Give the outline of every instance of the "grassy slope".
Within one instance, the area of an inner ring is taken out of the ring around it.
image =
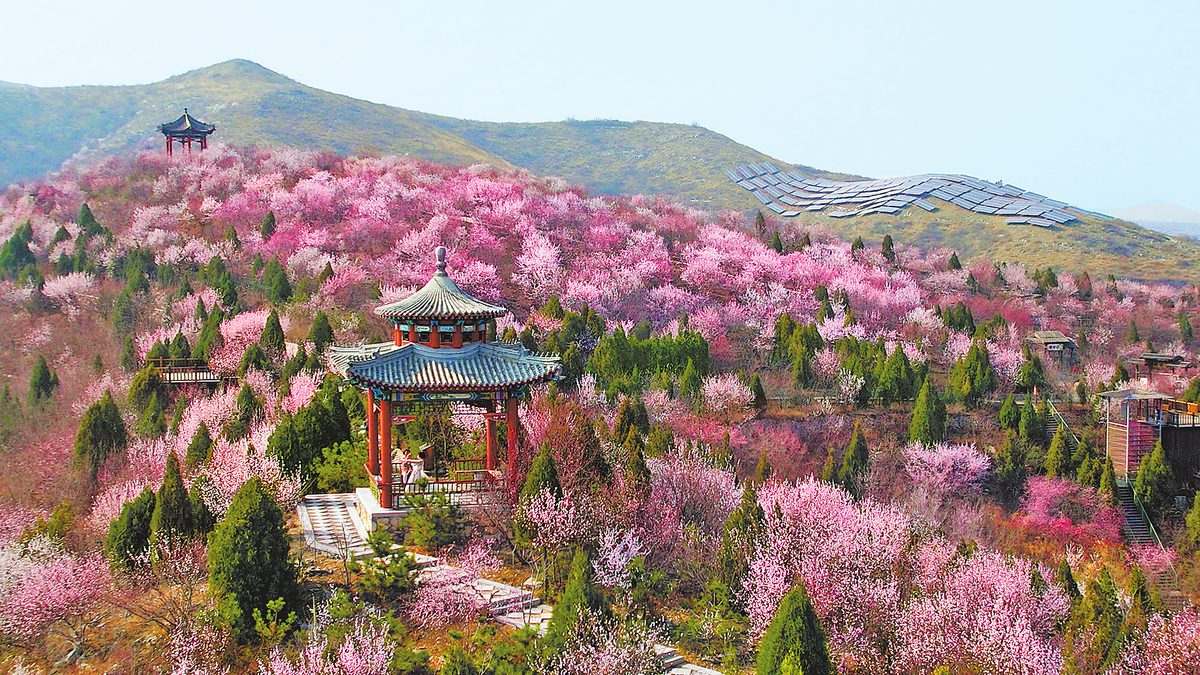
[[[218,140],[241,145],[274,144],[349,153],[373,152],[405,154],[452,164],[487,162],[501,167],[520,166],[542,175],[556,175],[601,194],[666,194],[694,207],[752,213],[761,206],[751,195],[728,180],[723,171],[740,164],[769,160],[784,168],[789,165],[702,127],[647,122],[575,121],[528,124],[466,121],[380,105],[311,88],[246,60],[233,60],[144,86],[40,88],[0,83],[0,185],[53,170],[69,159],[86,160],[102,154],[161,147],[156,125],[175,118],[185,105],[202,120],[218,124]],[[977,255],[1069,270],[1143,278],[1200,281],[1200,243],[1172,239],[1126,222],[1093,220],[1053,231],[1005,225],[1003,218],[978,215],[946,203],[933,215],[911,208],[898,215],[839,220],[816,214],[804,214],[799,225],[818,224],[841,234],[879,239],[887,231],[901,243],[953,247],[969,258]],[[840,179],[854,178],[797,165],[805,173]]]
[[[1058,270],[1077,272],[1087,270],[1094,280],[1105,274],[1144,279],[1165,279],[1200,283],[1200,242],[1170,237],[1124,221],[1094,218],[1053,229],[1006,225],[1004,217],[977,214],[940,200],[932,199],[940,208],[932,214],[916,208],[909,208],[896,215],[874,215],[862,218],[838,219],[819,214],[804,213],[796,218],[796,227],[822,227],[849,239],[859,235],[869,242],[879,242],[889,232],[898,244],[912,244],[928,249],[946,246],[957,250],[964,260],[982,255],[997,261],[1015,261],[1038,267],[1052,266]]]

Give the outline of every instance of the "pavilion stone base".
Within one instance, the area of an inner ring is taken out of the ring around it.
[[[362,487],[356,489],[356,512],[364,527],[370,532],[380,528],[396,532],[400,531],[402,522],[408,513],[404,510],[386,509],[380,505],[374,493],[370,488]]]

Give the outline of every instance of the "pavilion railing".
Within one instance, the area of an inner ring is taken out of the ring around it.
[[[390,491],[392,508],[401,508],[406,502],[406,497],[440,494],[444,495],[454,502],[472,501],[476,503],[489,500],[503,488],[503,472],[499,470],[487,470],[485,458],[456,459],[450,463],[445,477],[428,477],[416,482],[394,481],[390,483],[378,483],[380,491]],[[401,464],[393,464],[393,477],[400,476]]]

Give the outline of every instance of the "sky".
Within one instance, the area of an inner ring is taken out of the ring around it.
[[[7,4],[4,37],[0,41],[0,80],[40,86],[144,84],[234,58],[246,58],[310,86],[389,105],[456,117],[492,121],[544,121],[601,118],[699,124],[785,162],[874,177],[946,172],[1002,181],[1100,212],[1150,201],[1200,208],[1200,130],[1200,2],[1145,0],[1134,2],[1043,0],[840,0],[773,2],[670,2],[610,0],[603,2],[425,2],[208,0],[192,3],[107,0],[103,3],[42,0]]]

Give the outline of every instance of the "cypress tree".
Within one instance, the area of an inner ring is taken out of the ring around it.
[[[827,457],[820,476],[821,481],[827,483],[833,483],[837,473],[838,466],[836,454],[833,447],[828,448]]]
[[[1071,464],[1071,454],[1067,447],[1064,427],[1060,425],[1055,433],[1045,460],[1046,475],[1052,478],[1074,478],[1076,473]]]
[[[886,260],[890,263],[895,263],[896,257],[894,250],[894,243],[890,234],[885,234],[885,235],[881,243],[881,253]]]
[[[147,366],[138,372],[134,377],[129,387],[128,398],[129,404],[139,413],[145,412],[156,397],[161,400],[165,399],[167,394],[166,387],[158,369],[153,366]]]
[[[829,658],[824,632],[802,582],[798,582],[796,586],[784,596],[774,618],[761,639],[756,671],[757,675],[778,675],[803,673],[803,675],[830,675],[833,671]]]
[[[1022,407],[1019,424],[1019,435],[1022,442],[1029,446],[1041,446],[1044,436],[1044,427],[1033,402],[1032,396],[1028,396]]]
[[[782,254],[783,252],[783,245],[780,237],[779,236],[778,232],[773,232],[770,242],[770,248],[776,252]]]
[[[1107,669],[1119,651],[1121,643],[1120,638],[1123,619],[1118,602],[1116,588],[1106,566],[1097,578],[1088,581],[1087,590],[1071,620],[1067,631],[1084,639],[1082,644],[1073,644],[1067,659],[1066,667],[1078,669],[1081,664],[1097,664],[1096,672],[1102,672]]]
[[[210,432],[205,422],[201,421],[187,449],[185,457],[185,463],[188,468],[191,469],[208,462],[213,442]]]
[[[133,559],[146,551],[149,547],[151,536],[151,522],[156,503],[155,492],[147,486],[139,496],[132,501],[124,504],[117,519],[111,522],[105,542],[105,552],[114,564],[121,564],[127,567],[133,567]]]
[[[1194,332],[1187,314],[1186,311],[1181,309],[1179,314],[1178,325],[1182,341],[1186,344],[1190,344],[1194,339]]]
[[[94,375],[99,375],[104,371],[104,366],[102,358],[100,354],[101,353],[97,353],[94,358],[92,365],[92,370]]]
[[[1021,415],[1021,411],[1015,401],[1014,395],[1010,393],[1005,399],[999,411],[998,419],[1001,428],[1007,430],[1014,431],[1018,430]]]
[[[217,521],[216,517],[202,498],[202,482],[207,480],[206,476],[201,476],[194,480],[191,490],[187,493],[193,520],[194,532],[197,537],[206,538],[213,530]]]
[[[949,270],[961,270],[962,266],[956,252],[952,252],[952,254],[949,260]]]
[[[104,395],[100,401],[89,406],[84,415],[74,442],[74,454],[77,459],[86,461],[93,479],[109,455],[124,448],[127,442],[127,432],[123,421],[110,392],[106,390]]]
[[[751,479],[752,483],[757,486],[764,484],[770,477],[774,471],[773,467],[768,460],[767,454],[765,451],[760,454],[756,463],[754,473]]]
[[[1150,586],[1144,573],[1139,565],[1134,564],[1130,578],[1127,594],[1130,599],[1130,604],[1122,630],[1125,635],[1133,635],[1145,631],[1150,615],[1161,612],[1161,601],[1154,589]]]
[[[629,459],[626,477],[628,485],[636,492],[640,494],[646,494],[650,488],[651,475],[644,458],[644,445],[637,429],[631,428],[624,444],[629,454]]]
[[[860,494],[860,479],[867,469],[869,457],[868,447],[859,420],[856,420],[849,446],[843,455],[842,464],[837,476],[837,480],[847,491],[856,496]]]
[[[1115,476],[1115,470],[1112,462],[1111,457],[1106,457],[1098,491],[1101,496],[1104,497],[1109,505],[1117,508],[1120,504],[1118,488]]]
[[[701,388],[701,378],[693,360],[689,358],[686,366],[680,380],[680,392],[686,396],[694,398],[699,395]]]
[[[276,231],[276,219],[273,210],[269,210],[264,218],[260,228],[260,233],[263,241],[265,242],[269,240]]]
[[[1059,562],[1055,569],[1053,580],[1054,584],[1060,587],[1065,591],[1073,606],[1082,598],[1079,588],[1071,570],[1070,565],[1064,557]]]
[[[155,506],[151,521],[152,541],[157,544],[176,543],[193,536],[195,527],[189,496],[183,485],[178,457],[172,452],[168,458],[163,485],[157,493]]]
[[[321,310],[317,315],[307,340],[313,343],[315,354],[321,354],[327,346],[333,342],[333,332],[327,315]]]
[[[753,483],[749,481],[745,486],[740,504],[726,520],[717,559],[718,568],[714,587],[709,590],[723,596],[717,600],[729,610],[740,612],[744,610],[744,580],[748,576],[751,559],[764,530],[765,515],[758,501],[758,495]]]
[[[673,434],[669,429],[657,425],[652,427],[647,441],[646,450],[646,454],[650,457],[655,458],[664,456],[673,449],[675,444]]]
[[[153,393],[149,403],[143,412],[136,426],[136,433],[143,438],[154,439],[161,438],[167,430],[164,405],[160,400],[157,393]]]
[[[252,343],[246,349],[241,360],[237,373],[239,378],[245,377],[246,373],[252,370],[257,370],[263,372],[270,372],[271,368],[271,363],[269,358],[263,348],[256,343]]]
[[[252,477],[236,493],[225,518],[216,527],[209,538],[209,591],[217,601],[221,618],[230,628],[235,638],[244,644],[254,636],[254,609],[266,613],[268,602],[283,598],[285,613],[297,607],[299,596],[296,568],[289,557],[290,541],[281,510],[258,477]]]
[[[910,441],[930,445],[944,441],[946,412],[945,406],[932,384],[931,378],[927,378],[917,398],[909,429]]]
[[[139,369],[140,364],[138,358],[137,351],[131,336],[127,336],[123,342],[120,363],[121,368],[127,372],[133,372]]]
[[[280,323],[279,316],[276,310],[274,308],[269,315],[258,344],[273,358],[281,358],[285,353],[285,336]]]
[[[171,342],[169,349],[170,358],[175,359],[186,359],[191,357],[192,349],[186,337],[179,331]]]
[[[57,375],[52,373],[49,368],[44,356],[39,355],[32,371],[29,384],[29,404],[36,404],[51,397],[58,386],[59,382]]]
[[[174,436],[177,436],[179,432],[179,426],[188,404],[187,396],[181,393],[178,399],[172,416],[172,420],[169,429],[169,433]]]
[[[592,575],[592,566],[585,548],[579,548],[573,558],[566,588],[555,605],[545,636],[542,640],[543,648],[548,655],[556,654],[562,651],[585,610],[589,611],[604,621],[610,621],[613,617],[612,611],[605,596],[594,586]]]
[[[767,408],[767,398],[758,374],[754,373],[751,378],[749,388],[753,396],[753,400],[752,404],[753,408],[761,413]]]
[[[557,498],[561,499],[563,494],[556,467],[554,458],[548,443],[543,443],[537,457],[532,464],[521,492],[522,499],[534,495],[548,488]]]
[[[1172,470],[1166,461],[1161,439],[1156,444],[1151,454],[1141,461],[1133,487],[1135,493],[1152,515],[1160,516],[1173,502],[1178,489]]]
[[[1140,332],[1136,323],[1135,320],[1131,319],[1126,338],[1128,342],[1133,343],[1141,342]]]

